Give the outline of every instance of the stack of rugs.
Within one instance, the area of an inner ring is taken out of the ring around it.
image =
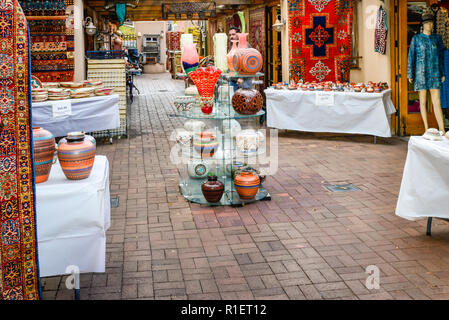
[[[33,74],[43,82],[54,81],[72,81],[74,74],[74,31],[72,23],[69,23],[73,12],[73,0],[48,0],[44,1],[26,0],[19,0],[20,3],[28,20],[31,38],[31,65]]]

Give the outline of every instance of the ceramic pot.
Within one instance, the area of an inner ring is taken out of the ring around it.
[[[246,89],[242,88],[237,90],[234,95],[232,99],[232,104],[235,111],[240,114],[247,115],[252,115],[258,113],[261,109],[263,105],[263,98],[259,91],[252,89]]]
[[[242,200],[253,200],[257,194],[260,184],[260,180],[258,176],[251,172],[242,172],[234,178],[234,182],[235,188],[237,192]]]
[[[199,159],[190,159],[188,162],[187,167],[187,171],[190,178],[196,179],[200,179],[206,177],[210,170],[210,164],[207,162],[203,160]]]
[[[258,152],[259,148],[265,144],[265,136],[262,132],[251,129],[247,129],[242,131],[236,137],[236,143],[237,149],[240,153],[247,154],[253,154]]]
[[[48,180],[51,169],[55,155],[55,139],[53,135],[48,131],[40,127],[35,127],[37,128],[33,128],[33,143],[34,157],[35,175],[35,179],[36,183],[42,183]]]
[[[235,53],[238,49],[237,44],[238,40],[231,40],[232,44],[232,47],[227,56],[227,60],[229,71],[233,72],[235,71],[233,63],[233,58]]]
[[[66,138],[61,139],[58,144],[58,158],[62,169],[68,180],[81,180],[89,177],[94,163],[96,150],[96,144],[95,139],[91,136],[87,135],[83,132],[73,132],[68,134]]]
[[[240,48],[234,53],[233,60],[233,65],[236,72],[243,75],[254,75],[262,69],[263,64],[263,60],[262,56],[258,50],[253,48],[249,48],[241,49]]]
[[[238,39],[239,37],[238,44],[238,48],[240,49],[244,49],[248,48],[247,41],[248,33],[237,33]]]
[[[184,125],[184,129],[191,132],[195,133],[196,132],[200,132],[204,130],[206,126],[206,125],[203,121],[191,119],[191,120],[186,121]]]
[[[195,151],[199,153],[203,158],[210,158],[214,155],[218,148],[219,144],[214,133],[210,132],[199,132],[201,133],[196,133],[194,137],[193,144]]]
[[[220,181],[218,180],[217,176],[208,176],[208,179],[201,187],[202,192],[206,200],[211,203],[216,203],[220,201],[223,195],[224,191],[224,184]]]
[[[186,74],[188,74],[193,71],[194,71],[198,68],[199,62],[199,56],[196,48],[196,44],[186,43],[184,46],[184,48],[181,59],[184,70]]]

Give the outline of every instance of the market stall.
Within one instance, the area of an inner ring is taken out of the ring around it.
[[[304,91],[299,88],[294,90],[269,88],[265,90],[267,101],[267,123],[270,128],[315,132],[322,132],[364,134],[382,137],[391,137],[390,118],[396,111],[391,99],[391,89],[376,93],[364,92],[320,91]]]
[[[60,137],[65,136],[68,132],[77,131],[91,132],[103,130],[110,130],[120,128],[119,97],[118,93],[108,96],[98,96],[79,99],[73,99],[58,101],[35,102],[32,104],[33,110],[33,126],[43,127],[50,131],[56,137]]]
[[[409,141],[407,159],[405,165],[402,182],[396,209],[396,215],[409,220],[416,220],[435,217],[449,220],[449,139],[443,138],[443,141],[431,141],[419,136],[412,136]],[[430,219],[428,234],[430,234]]]
[[[38,244],[40,268],[40,276],[45,277],[66,274],[68,266],[77,266],[81,272],[105,272],[106,231],[110,225],[109,165],[106,156],[97,156],[89,178],[82,180],[70,180],[66,179],[59,163],[53,165],[48,181],[36,185]]]

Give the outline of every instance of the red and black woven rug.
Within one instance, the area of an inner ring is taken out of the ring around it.
[[[309,82],[336,81],[349,81],[349,77],[351,64],[352,36],[353,0],[288,0],[289,12],[290,69],[290,79],[296,81],[302,79]]]

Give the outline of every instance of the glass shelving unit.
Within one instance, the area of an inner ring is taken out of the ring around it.
[[[178,143],[179,148],[178,153],[179,159],[178,168],[181,174],[181,180],[179,184],[182,195],[191,202],[213,206],[241,205],[262,200],[270,200],[271,196],[263,186],[264,176],[260,174],[258,158],[266,153],[266,137],[260,130],[260,117],[266,113],[262,110],[253,115],[245,115],[237,113],[232,106],[232,98],[236,85],[231,83],[244,82],[257,84],[259,77],[264,75],[260,73],[251,76],[234,73],[221,74],[215,90],[215,100],[213,112],[208,115],[202,112],[198,102],[192,104],[190,110],[177,112],[176,116],[183,119],[184,128],[179,128],[178,133],[184,135],[183,143]],[[242,200],[236,190],[234,184],[234,176],[237,170],[252,171],[261,177],[261,184],[255,198],[251,200]],[[206,201],[201,190],[201,185],[207,181],[207,177],[212,171],[225,186],[225,191],[219,203],[210,203]],[[208,132],[214,136],[218,146],[214,152],[203,154],[198,146],[195,149],[195,137],[197,132]],[[236,143],[239,137],[244,132],[259,132],[259,138],[254,145],[250,145],[250,149],[245,149],[246,144]]]

